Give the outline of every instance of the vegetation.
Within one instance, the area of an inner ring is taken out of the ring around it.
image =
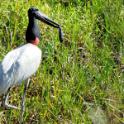
[[[30,86],[27,93],[26,102],[26,110],[24,116],[24,123],[29,124],[93,124],[120,124],[124,123],[124,4],[123,0],[89,0],[91,1],[83,0],[29,0],[22,0],[18,1],[14,0],[4,0],[0,2],[0,60],[2,60],[6,53],[18,46],[25,43],[25,32],[28,22],[27,11],[30,6],[35,6],[53,20],[61,25],[64,33],[64,42],[59,44],[58,34],[57,30],[38,21],[41,31],[41,40],[39,46],[42,50],[43,54],[41,66],[35,76],[31,78]],[[5,110],[1,108],[0,115],[0,124],[19,124],[19,116],[20,112],[17,110]],[[13,88],[11,93],[10,102],[16,105],[20,105],[20,101],[23,90],[23,84],[19,87]]]

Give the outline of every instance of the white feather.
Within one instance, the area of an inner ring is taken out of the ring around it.
[[[8,88],[13,86],[16,85],[20,84],[23,80],[25,80],[35,73],[40,65],[41,59],[42,54],[40,49],[36,46],[32,44],[28,43],[29,44],[24,45],[13,50],[8,53],[0,64],[0,94],[4,94],[8,89]]]

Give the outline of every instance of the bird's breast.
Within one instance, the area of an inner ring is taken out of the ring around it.
[[[22,54],[18,59],[16,63],[16,67],[14,68],[17,68],[17,72],[15,72],[19,75],[17,76],[18,78],[18,82],[22,82],[21,81],[26,79],[35,73],[36,73],[37,70],[40,64],[41,60],[41,51],[37,46],[30,44],[23,52]]]

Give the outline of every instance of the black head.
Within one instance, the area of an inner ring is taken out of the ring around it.
[[[35,14],[34,13],[38,11],[38,9],[33,7],[31,7],[30,9],[29,7],[28,13],[28,17],[31,18],[31,17],[34,18],[35,16]]]
[[[28,27],[26,33],[26,38],[27,42],[31,42],[29,41],[33,40],[38,37],[39,39],[39,32],[38,27],[35,21],[35,19],[37,19],[49,25],[59,29],[59,34],[60,42],[64,41],[63,40],[63,35],[60,25],[56,23],[50,19],[45,15],[38,10],[37,8],[32,7],[30,8],[29,8],[28,12],[29,22]]]

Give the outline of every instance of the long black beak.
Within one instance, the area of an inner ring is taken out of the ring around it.
[[[38,11],[35,11],[34,14],[35,18],[42,21],[43,22],[47,24],[56,28],[58,28],[59,34],[60,43],[61,42],[63,42],[63,33],[60,25],[50,19],[45,15],[42,13]]]

